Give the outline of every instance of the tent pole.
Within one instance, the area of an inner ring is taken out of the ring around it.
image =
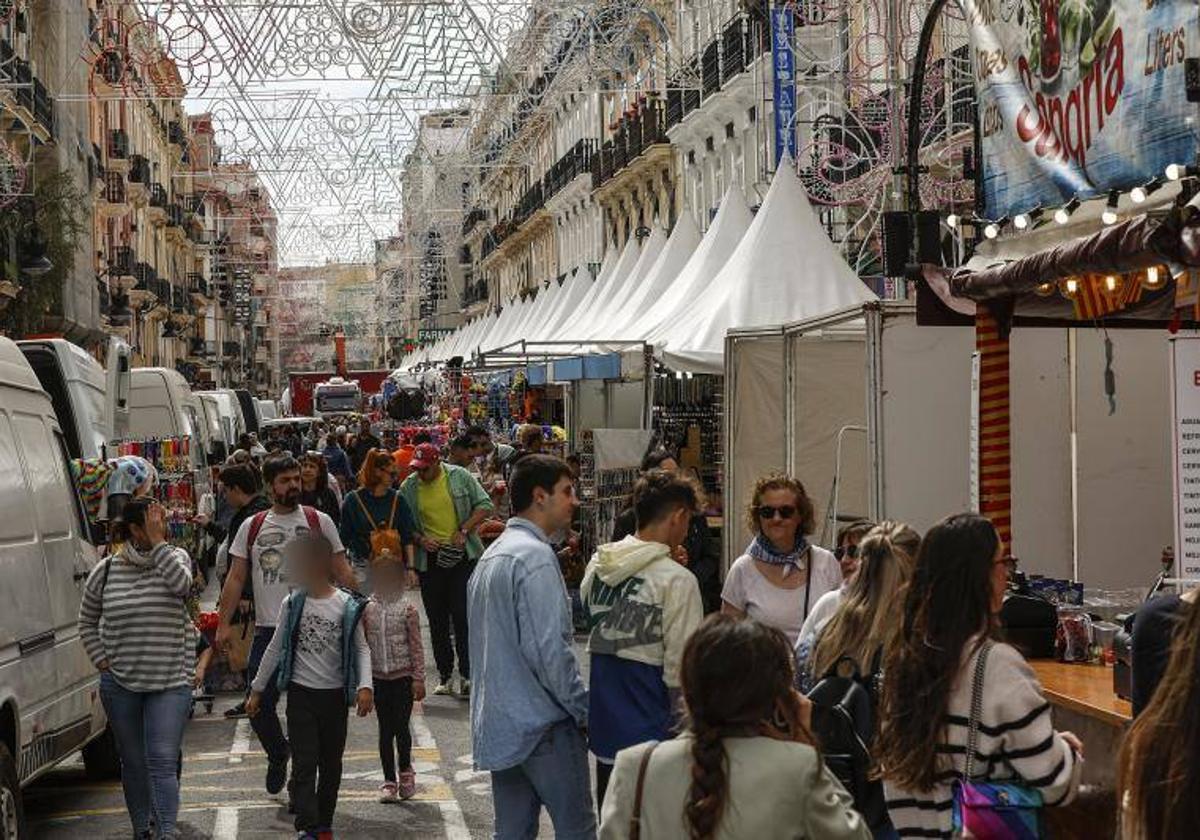
[[[977,306],[975,323],[976,348],[980,354],[979,429],[979,483],[980,513],[991,520],[1010,554],[1012,546],[1010,355],[1009,337],[1001,335],[998,323],[985,305]]]

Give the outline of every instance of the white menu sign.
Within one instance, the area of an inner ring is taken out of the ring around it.
[[[1200,336],[1176,336],[1171,339],[1173,460],[1174,476],[1176,577],[1187,580],[1200,580]]]

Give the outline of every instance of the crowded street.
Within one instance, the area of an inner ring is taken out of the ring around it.
[[[1189,840],[1200,835],[1200,1],[1164,0],[0,0],[0,840],[371,840],[903,840]]]

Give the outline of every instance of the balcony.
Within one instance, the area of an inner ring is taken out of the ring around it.
[[[113,164],[119,162],[128,168],[128,160],[130,153],[130,145],[128,133],[121,129],[115,129],[108,132],[107,145],[107,157],[110,168],[114,168]]]
[[[597,144],[595,140],[581,139],[553,165],[543,178],[544,197],[548,201],[577,177],[591,172],[591,161],[596,152]]]
[[[167,217],[168,196],[164,187],[158,183],[152,183],[149,187],[149,205],[147,209],[147,217],[152,224],[161,225],[166,223]]]
[[[187,144],[187,134],[181,122],[177,121],[172,121],[168,124],[167,133],[169,143],[173,144],[181,148],[185,148]]]
[[[514,208],[511,219],[514,225],[519,226],[529,219],[535,212],[544,207],[544,192],[541,180],[540,181],[530,186],[522,195]]]
[[[701,56],[701,87],[704,98],[710,96],[718,91],[721,85],[720,56],[720,45],[718,40],[713,40],[705,48]]]
[[[110,249],[107,261],[109,276],[114,277],[124,277],[133,278],[136,258],[133,248],[128,246],[118,246]]]
[[[466,237],[471,230],[479,223],[487,220],[488,213],[484,208],[474,207],[465,216],[462,224],[461,231],[462,236]]]
[[[140,184],[146,187],[150,186],[151,170],[149,161],[145,156],[134,154],[129,157],[130,164],[129,177],[129,182]]]
[[[207,303],[211,298],[211,289],[209,284],[203,274],[194,272],[186,274],[187,285],[188,291],[194,299],[199,298],[202,304]]]
[[[128,209],[128,201],[125,178],[123,174],[115,171],[107,170],[102,173],[101,203],[97,207],[98,213],[104,218],[110,218],[125,213]]]
[[[593,189],[600,189],[610,180],[654,146],[669,143],[666,137],[666,110],[662,102],[656,99],[650,99],[642,104],[632,113],[621,118],[612,139],[606,142],[591,160]]]
[[[465,308],[488,300],[488,287],[486,279],[479,279],[481,280],[465,283],[462,299],[462,306]]]

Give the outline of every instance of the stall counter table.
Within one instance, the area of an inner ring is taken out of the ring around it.
[[[1116,815],[1115,794],[1118,750],[1126,729],[1132,718],[1131,703],[1117,697],[1113,689],[1113,669],[1108,666],[1058,662],[1054,660],[1028,660],[1053,708],[1053,725],[1056,730],[1074,732],[1084,744],[1084,761],[1081,777],[1082,788],[1078,797],[1071,805],[1046,810],[1047,826],[1059,840],[1093,840],[1097,837],[1116,837]]]

